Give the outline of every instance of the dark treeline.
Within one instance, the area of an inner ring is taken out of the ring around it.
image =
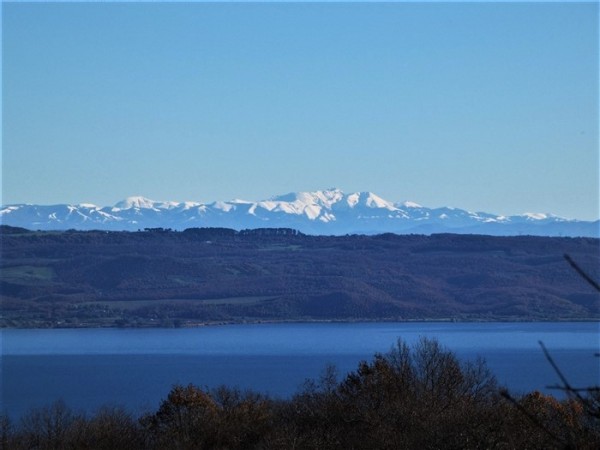
[[[411,348],[401,341],[387,354],[378,354],[369,362],[362,362],[355,371],[338,381],[334,367],[326,368],[319,380],[308,381],[300,392],[288,400],[275,400],[256,393],[222,387],[210,391],[193,385],[173,387],[156,411],[137,417],[120,408],[104,408],[89,416],[75,413],[60,401],[46,408],[31,411],[14,424],[5,415],[0,421],[2,448],[13,449],[439,449],[600,449],[600,395],[593,388],[584,396],[561,401],[538,392],[512,397],[500,388],[483,361],[463,362],[436,341],[424,338]]]

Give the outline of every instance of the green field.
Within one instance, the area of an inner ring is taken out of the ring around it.
[[[98,306],[114,309],[129,310],[135,310],[140,308],[172,305],[177,304],[178,306],[187,304],[194,305],[253,305],[278,298],[273,296],[255,296],[253,297],[236,297],[209,299],[163,299],[108,301],[95,302],[89,303]]]
[[[0,280],[7,282],[22,284],[36,284],[40,282],[49,282],[54,278],[55,274],[53,269],[49,267],[34,266],[28,265],[20,265],[22,266],[3,267],[0,271]]]

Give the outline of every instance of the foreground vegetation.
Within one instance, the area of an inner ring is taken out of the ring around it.
[[[60,402],[46,408],[31,411],[14,425],[5,415],[0,424],[2,447],[8,449],[376,449],[541,449],[566,448],[591,449],[600,448],[600,395],[597,389],[589,389],[584,395],[569,390],[573,396],[561,401],[537,391],[515,398],[499,387],[483,361],[463,362],[434,340],[423,339],[411,347],[400,341],[388,354],[376,354],[371,362],[361,362],[355,371],[338,381],[334,368],[326,368],[319,380],[307,382],[303,390],[288,400],[275,400],[253,392],[243,392],[225,387],[210,391],[193,385],[174,387],[155,412],[136,418],[121,408],[104,408],[89,416],[76,413]]]

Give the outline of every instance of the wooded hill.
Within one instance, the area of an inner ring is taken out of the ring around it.
[[[238,231],[227,229],[188,229],[181,232],[159,229],[131,232],[82,231],[36,232],[2,225],[0,229],[1,245],[0,293],[2,300],[2,326],[22,327],[73,326],[180,326],[219,322],[308,320],[572,320],[600,318],[600,300],[598,294],[568,265],[563,256],[567,254],[594,279],[600,279],[600,240],[592,238],[508,237],[443,234],[431,235],[307,236],[290,229],[263,229]]]

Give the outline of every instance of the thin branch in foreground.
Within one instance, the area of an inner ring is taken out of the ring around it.
[[[583,278],[592,286],[598,291],[600,292],[600,284],[594,280],[584,271],[579,266],[568,254],[564,254],[563,256],[565,259],[578,274]]]
[[[555,434],[544,425],[515,399],[514,399],[506,389],[500,390],[500,395],[511,403],[532,423],[537,427],[547,434],[551,439],[559,443],[566,448],[570,448],[568,443]]]
[[[545,356],[561,380],[563,386],[557,385],[547,387],[550,389],[557,389],[563,391],[570,397],[574,396],[591,417],[600,418],[600,408],[589,398],[584,398],[581,394],[581,392],[587,392],[588,394],[592,394],[596,392],[600,392],[600,386],[596,386],[585,388],[574,388],[568,381],[549,353],[543,342],[539,341],[540,346],[541,346]]]
[[[558,385],[550,385],[546,388],[556,390],[567,391],[569,390],[575,392],[600,392],[600,387],[598,386],[585,387],[581,388],[576,388],[572,387],[568,388],[564,386]]]
[[[585,401],[578,391],[573,388],[568,381],[550,354],[546,347],[542,341],[537,341],[541,347],[546,358],[556,373],[559,377],[563,385],[562,389],[568,394],[573,395],[577,398],[580,402],[585,403]]]

